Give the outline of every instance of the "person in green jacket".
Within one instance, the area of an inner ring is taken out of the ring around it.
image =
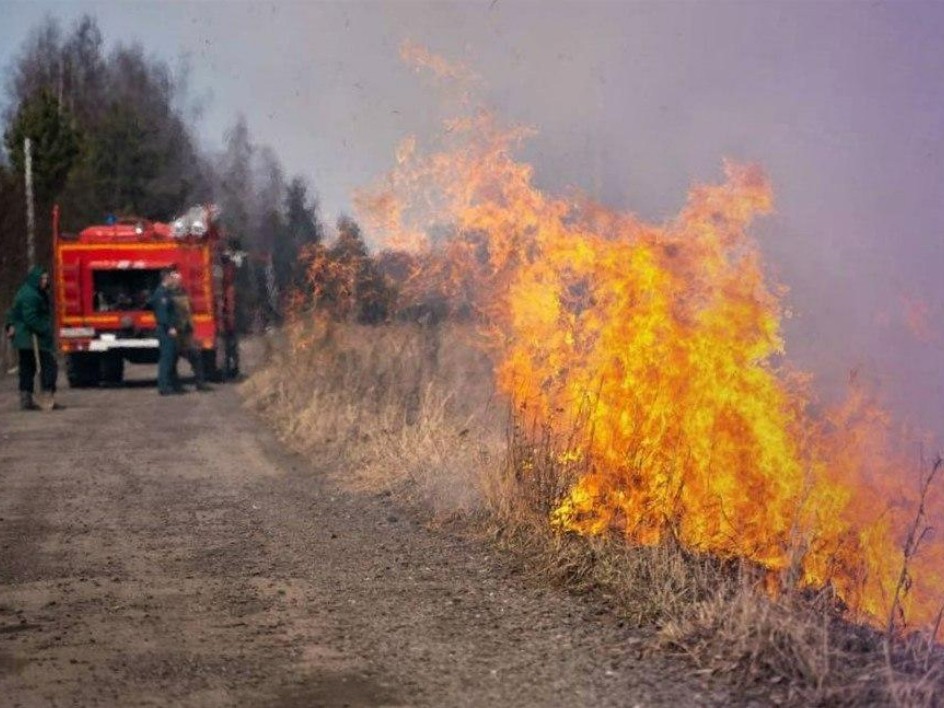
[[[49,274],[43,267],[35,266],[29,272],[26,281],[18,290],[6,319],[7,336],[11,338],[13,346],[18,352],[20,404],[22,410],[35,410],[39,408],[34,398],[34,382],[38,362],[40,369],[40,388],[49,398],[48,408],[60,409],[54,399],[58,374],[58,367],[54,351],[53,323],[52,310],[49,298]]]

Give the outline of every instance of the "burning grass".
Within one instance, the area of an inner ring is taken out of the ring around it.
[[[557,533],[548,532],[548,518],[553,519],[585,470],[579,459],[559,452],[570,448],[575,432],[559,440],[548,426],[540,427],[519,404],[509,447],[500,538],[506,550],[517,555],[526,567],[572,590],[596,593],[622,615],[652,632],[649,651],[665,651],[687,657],[699,672],[729,678],[746,696],[774,704],[937,706],[944,700],[944,648],[931,639],[940,633],[940,615],[935,625],[921,631],[905,629],[898,600],[892,600],[884,631],[849,620],[856,616],[831,585],[815,587],[799,583],[799,561],[806,549],[806,540],[794,535],[787,553],[798,561],[777,571],[749,559],[694,550],[670,524],[668,533],[653,544],[628,543],[620,525],[587,536],[563,524],[556,524]],[[913,570],[910,564],[930,530],[924,504],[942,464],[939,460],[926,471],[915,507],[910,509],[913,520],[903,546],[896,594],[909,592]]]
[[[469,326],[398,324],[375,327],[337,323],[320,318],[289,325],[272,343],[269,364],[244,385],[249,402],[274,422],[288,443],[317,460],[334,459],[338,476],[354,489],[396,493],[403,502],[422,505],[434,518],[471,520],[518,562],[523,571],[580,593],[592,593],[648,635],[647,651],[679,654],[692,662],[693,670],[726,678],[736,684],[747,698],[790,704],[855,705],[871,704],[938,705],[944,698],[944,655],[924,634],[905,634],[893,627],[888,634],[847,621],[841,600],[829,589],[798,589],[788,578],[743,559],[724,559],[688,548],[671,535],[652,545],[628,544],[619,532],[585,536],[547,522],[580,474],[580,465],[556,452],[555,435],[494,396],[490,363],[477,345],[477,335]]]

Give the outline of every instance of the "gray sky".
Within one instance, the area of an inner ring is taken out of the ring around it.
[[[327,219],[349,204],[351,189],[369,183],[391,166],[394,145],[405,135],[429,133],[438,115],[436,94],[398,60],[398,47],[406,38],[471,66],[486,80],[488,98],[504,117],[534,125],[540,132],[526,149],[541,186],[554,190],[576,186],[615,206],[658,221],[675,213],[693,182],[718,179],[722,157],[761,163],[773,179],[778,211],[757,228],[776,277],[792,289],[788,301],[797,315],[787,323],[788,356],[818,373],[825,390],[833,390],[853,366],[878,379],[888,402],[932,430],[944,433],[944,197],[944,2],[717,2],[529,3],[487,0],[463,3],[194,3],[0,2],[0,65],[8,65],[30,28],[47,12],[68,22],[85,11],[95,15],[107,40],[137,40],[172,63],[185,54],[192,61],[192,93],[206,103],[199,131],[215,146],[237,112],[244,112],[256,139],[275,148],[289,172],[306,174],[320,194]]]

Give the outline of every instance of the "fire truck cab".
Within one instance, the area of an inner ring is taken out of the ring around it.
[[[73,388],[121,383],[126,362],[145,364],[158,362],[158,341],[150,297],[160,282],[161,270],[175,266],[180,272],[191,303],[194,324],[193,343],[201,349],[206,377],[217,381],[237,376],[239,368],[235,313],[235,274],[241,257],[224,249],[215,207],[195,207],[170,224],[138,218],[123,218],[110,224],[89,226],[75,235],[60,233],[58,207],[54,212],[54,292],[59,348],[66,358],[68,381]]]

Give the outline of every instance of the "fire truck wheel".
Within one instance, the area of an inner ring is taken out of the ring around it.
[[[209,381],[220,384],[223,380],[223,372],[218,363],[217,355],[217,349],[212,349],[208,350],[202,350],[201,354],[205,378]]]
[[[239,376],[239,351],[238,338],[234,333],[225,338],[224,344],[222,362],[221,366],[222,376],[228,380],[236,380]]]
[[[101,364],[101,374],[103,382],[107,385],[112,386],[117,386],[122,383],[124,374],[124,358],[120,355],[115,353],[111,353],[103,357]]]
[[[77,388],[97,387],[101,379],[101,363],[99,355],[91,353],[74,353],[68,355],[66,361],[66,372],[70,387]]]

